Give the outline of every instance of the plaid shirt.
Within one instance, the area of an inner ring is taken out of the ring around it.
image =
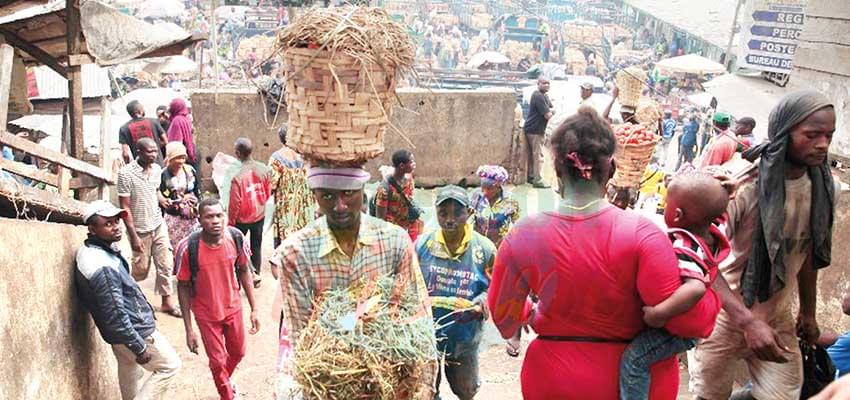
[[[363,279],[374,279],[391,273],[397,277],[398,289],[414,290],[424,302],[428,297],[413,245],[406,232],[399,227],[361,213],[359,236],[352,258],[344,253],[327,225],[326,217],[319,218],[285,240],[272,257],[272,262],[282,267],[281,283],[284,301],[283,308],[287,328],[294,347],[301,330],[305,328],[312,315],[313,303],[327,290],[349,286]]]

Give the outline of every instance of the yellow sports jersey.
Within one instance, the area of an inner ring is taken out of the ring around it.
[[[641,179],[641,184],[639,190],[640,193],[647,194],[653,194],[658,192],[658,188],[659,184],[663,181],[665,175],[663,171],[655,166],[649,165],[646,169]]]

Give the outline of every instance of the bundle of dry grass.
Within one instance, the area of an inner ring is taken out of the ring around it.
[[[316,307],[311,321],[300,336],[295,348],[294,375],[306,398],[341,400],[358,399],[396,399],[400,393],[413,393],[418,384],[417,375],[427,363],[437,358],[434,324],[428,313],[423,312],[423,301],[411,292],[394,296],[395,278],[384,277],[375,281],[363,282],[351,288],[328,291]]]
[[[378,8],[345,6],[336,8],[314,7],[299,17],[278,35],[278,50],[285,53],[288,48],[314,48],[328,51],[334,54],[344,54],[366,63],[375,63],[387,68],[399,69],[403,72],[412,67],[415,55],[415,47],[404,27],[391,19],[384,9]]]

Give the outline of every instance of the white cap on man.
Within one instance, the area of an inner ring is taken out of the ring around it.
[[[118,216],[123,216],[126,212],[125,210],[114,206],[111,202],[104,200],[99,200],[92,202],[84,209],[83,221],[87,224],[91,223],[90,219],[95,215],[107,218]]]

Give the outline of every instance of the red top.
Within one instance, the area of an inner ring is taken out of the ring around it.
[[[238,223],[254,223],[264,219],[265,205],[271,194],[269,173],[268,168],[254,161],[247,161],[231,182],[228,212],[228,223],[233,226]]]
[[[731,160],[738,147],[738,143],[730,136],[734,134],[724,130],[717,138],[710,147],[706,150],[701,163],[701,167],[717,165],[721,165]]]
[[[195,294],[192,298],[191,308],[195,315],[196,319],[206,321],[220,321],[232,315],[241,309],[241,300],[239,283],[235,273],[235,265],[247,268],[249,257],[248,251],[245,247],[237,252],[236,245],[226,232],[219,245],[214,247],[207,244],[202,240],[199,241],[198,256],[198,270],[195,283]],[[188,258],[188,251],[184,251],[177,266],[177,280],[187,282],[191,280],[191,274]]]
[[[642,305],[655,305],[672,294],[681,284],[677,260],[668,237],[653,222],[638,214],[608,206],[598,212],[582,216],[568,216],[552,213],[539,214],[522,220],[503,241],[497,255],[488,300],[493,319],[504,338],[514,334],[530,314],[531,303],[526,298],[530,292],[537,293],[539,300],[531,325],[539,335],[562,336],[582,336],[618,340],[631,340],[644,328],[641,309]],[[619,362],[626,343],[563,342],[535,340],[528,349],[522,372],[523,398],[528,399],[618,399]],[[684,337],[709,337],[720,308],[719,298],[712,293],[707,295],[689,312],[671,319],[665,328],[672,333]],[[676,399],[678,387],[678,369],[675,357],[653,366],[650,399]]]

